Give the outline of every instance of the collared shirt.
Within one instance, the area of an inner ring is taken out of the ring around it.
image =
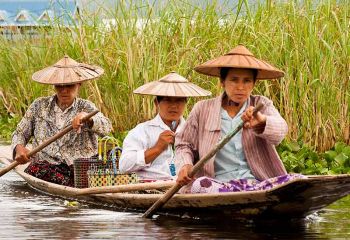
[[[234,137],[217,152],[214,163],[215,173],[215,179],[225,182],[227,182],[233,179],[250,178],[254,178],[247,163],[244,153],[242,143],[242,128]],[[237,127],[241,121],[241,117],[248,104],[249,98],[244,104],[238,113],[232,118],[225,109],[221,108],[221,138],[225,137],[228,133]]]
[[[136,172],[139,178],[144,179],[172,179],[169,168],[171,162],[174,154],[170,146],[164,151],[153,161],[147,164],[145,162],[145,151],[148,149],[153,147],[157,142],[160,134],[166,130],[170,130],[170,128],[164,123],[159,114],[153,119],[145,122],[138,125],[128,133],[123,143],[123,149],[119,164],[120,172],[125,173]],[[182,117],[175,133],[178,133],[184,125],[185,121]]]
[[[56,134],[65,127],[70,125],[73,118],[80,112],[91,112],[97,109],[94,104],[87,100],[76,98],[72,105],[60,114],[57,108],[56,95],[54,96],[39,98],[32,103],[17,127],[12,136],[12,150],[19,144],[26,146],[32,138],[32,148],[37,147],[50,137]],[[58,164],[65,161],[70,166],[76,158],[89,157],[97,154],[97,137],[107,135],[111,130],[111,122],[100,112],[91,118],[93,121],[93,125],[91,129],[87,125],[83,125],[81,133],[78,133],[74,130],[70,131],[61,138],[52,143],[36,154],[39,159],[46,160],[53,164]]]

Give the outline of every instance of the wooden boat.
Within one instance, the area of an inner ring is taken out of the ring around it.
[[[166,214],[181,216],[197,217],[204,218],[208,217],[243,218],[302,218],[322,208],[347,195],[350,194],[350,173],[345,175],[327,176],[322,175],[318,176],[310,176],[306,179],[296,179],[269,190],[259,191],[240,192],[213,194],[177,194],[158,211],[159,215]],[[77,188],[67,187],[47,182],[39,179],[27,174],[23,171],[26,166],[18,165],[15,170],[30,186],[47,194],[59,196],[70,199],[76,199],[80,201],[112,207],[118,209],[142,212],[146,210],[157,200],[163,195],[161,194],[114,193],[109,193],[77,196]],[[10,163],[5,159],[0,159],[5,165]]]

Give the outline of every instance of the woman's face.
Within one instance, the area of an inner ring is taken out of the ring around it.
[[[187,98],[181,97],[165,97],[159,102],[156,101],[156,105],[159,109],[159,113],[164,122],[168,125],[170,125],[172,121],[179,121],[179,120],[183,115],[187,100]]]
[[[74,84],[70,85],[55,85],[55,90],[57,95],[58,101],[59,104],[62,105],[70,106],[73,102],[76,97],[77,97],[81,84]]]
[[[253,71],[248,69],[241,69],[231,68],[228,72],[228,73],[225,79],[221,83],[222,87],[224,88],[227,95],[229,99],[237,103],[242,104],[248,99],[251,94],[255,84]]]

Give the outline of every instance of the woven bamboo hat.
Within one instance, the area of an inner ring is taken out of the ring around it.
[[[147,83],[133,91],[135,94],[146,95],[160,96],[179,97],[191,97],[210,96],[211,92],[207,91],[196,85],[190,82],[185,78],[175,72],[171,72],[171,73],[163,77],[157,81]]]
[[[212,60],[210,60],[194,68],[198,72],[206,75],[220,77],[220,68],[224,67],[235,68],[256,69],[258,72],[257,79],[274,79],[279,78],[284,76],[284,72],[276,68],[270,64],[262,60],[256,58],[244,45],[239,45],[233,49],[228,53]]]
[[[104,70],[100,67],[77,62],[66,55],[60,60],[52,66],[45,68],[36,72],[32,75],[32,79],[37,82],[44,84],[57,85],[68,85],[78,83],[97,78],[103,74]]]

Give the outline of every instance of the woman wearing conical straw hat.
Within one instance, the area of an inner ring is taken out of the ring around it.
[[[83,124],[81,122],[82,118],[91,112],[97,109],[92,102],[77,97],[82,83],[83,82],[97,78],[103,74],[103,69],[99,67],[80,63],[66,56],[52,66],[43,69],[33,74],[32,79],[37,82],[49,85],[53,85],[56,93],[52,96],[39,98],[32,103],[17,127],[12,136],[12,144],[13,154],[17,161],[23,164],[29,161],[27,155],[29,151],[26,146],[32,138],[32,147],[34,148],[40,145],[47,139],[67,126],[72,124],[74,131],[69,132],[64,136],[37,153],[25,171],[34,176],[47,181],[63,185],[74,186],[74,178],[72,164],[75,159],[83,157],[90,157],[97,153],[97,137],[107,135],[111,130],[111,123],[103,114],[99,112]]]
[[[123,143],[123,151],[120,160],[120,171],[123,173],[135,172],[141,180],[162,180],[172,179],[176,174],[174,162],[174,151],[173,147],[175,135],[181,130],[185,122],[183,115],[187,100],[187,97],[194,97],[209,96],[211,93],[197,86],[175,72],[170,73],[159,80],[148,83],[135,90],[134,93],[138,94],[155,96],[154,103],[157,109],[158,114],[151,120],[139,124],[128,133]]]
[[[224,91],[221,96],[211,99],[198,102],[193,108],[183,129],[176,137],[176,160],[181,167],[177,181],[182,185],[189,184],[181,191],[196,193],[211,193],[233,191],[266,189],[301,175],[288,175],[277,153],[275,148],[285,136],[288,130],[287,124],[273,105],[272,101],[265,97],[251,95],[253,89],[257,80],[264,79],[274,79],[282,77],[284,73],[266,62],[255,57],[246,47],[239,45],[227,54],[198,66],[194,69],[200,73],[211,76],[219,77]],[[208,153],[218,141],[239,123],[241,119],[245,122],[243,130],[239,131],[224,147],[217,152],[215,156],[206,163],[201,171],[191,180],[188,175],[196,161],[195,156],[199,156],[200,159]],[[253,115],[253,107],[262,102],[264,106],[262,110]],[[188,183],[194,180],[193,184]]]

